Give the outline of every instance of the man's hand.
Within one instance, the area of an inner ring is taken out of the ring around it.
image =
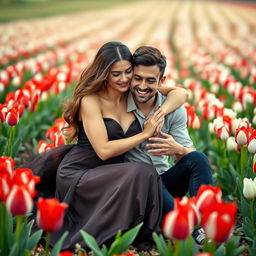
[[[171,156],[175,155],[177,159],[179,159],[186,154],[194,150],[190,148],[186,148],[180,144],[176,142],[172,136],[161,131],[158,133],[164,138],[154,137],[149,138],[149,141],[153,143],[148,143],[146,146],[150,149],[147,151],[153,155],[158,156],[166,155]]]

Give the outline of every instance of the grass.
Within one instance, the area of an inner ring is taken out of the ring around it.
[[[26,1],[8,1],[0,0],[0,22],[4,22],[23,19],[52,16],[55,15],[86,11],[91,10],[97,10],[116,6],[129,3],[128,2],[127,0],[75,0],[71,1],[65,0]],[[130,0],[129,2],[133,1],[137,0]]]

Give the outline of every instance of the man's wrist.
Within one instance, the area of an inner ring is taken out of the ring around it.
[[[177,153],[177,155],[182,156],[183,156],[188,153],[188,149],[182,145],[180,145],[179,150]]]

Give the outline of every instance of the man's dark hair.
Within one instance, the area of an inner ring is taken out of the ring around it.
[[[160,79],[163,77],[166,66],[166,57],[163,55],[161,53],[158,49],[153,47],[147,46],[141,46],[134,52],[133,57],[133,67],[140,65],[147,66],[152,66],[157,65],[159,68],[161,73],[160,75]]]

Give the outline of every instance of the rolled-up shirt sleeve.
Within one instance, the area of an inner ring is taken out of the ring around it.
[[[176,141],[185,147],[190,147],[195,148],[191,139],[188,132],[187,127],[187,116],[185,108],[182,106],[177,109],[174,112],[170,121],[171,125],[167,133],[171,135],[172,135],[175,140]]]

